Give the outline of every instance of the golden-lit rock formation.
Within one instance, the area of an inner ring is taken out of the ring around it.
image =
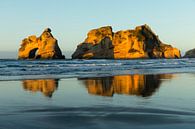
[[[82,43],[78,45],[76,51],[73,53],[72,58],[75,59],[125,59],[146,58],[180,58],[180,51],[176,48],[174,48],[170,45],[165,44],[160,41],[157,35],[152,31],[148,25],[142,25],[144,26],[139,26],[134,29],[136,30],[131,30],[119,31],[115,33],[112,32],[112,27],[108,26],[92,30],[88,33],[86,40]]]
[[[57,88],[58,86],[58,80],[55,80],[50,79],[46,80],[24,80],[23,83],[23,87],[26,91],[27,90],[34,92],[42,92],[45,96],[50,97],[52,97],[52,95]]]
[[[88,93],[96,95],[105,96],[113,96],[114,94],[118,94],[135,95],[145,97],[151,96],[159,87],[163,79],[169,79],[173,77],[173,75],[169,74],[166,75],[128,75],[109,77],[97,78],[93,78],[79,79],[80,81],[81,79],[88,90]]]
[[[65,57],[63,56],[61,51],[58,45],[57,41],[53,36],[51,33],[51,29],[47,28],[48,29],[45,29],[43,33],[42,33],[40,37],[33,36],[29,36],[29,37],[24,39],[21,44],[21,46],[18,53],[18,59],[64,59]]]

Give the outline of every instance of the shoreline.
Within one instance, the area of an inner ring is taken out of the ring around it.
[[[53,79],[57,79],[61,80],[70,79],[76,79],[80,78],[80,79],[84,78],[82,79],[89,78],[103,78],[117,76],[126,76],[141,75],[167,75],[165,74],[172,75],[185,75],[194,74],[195,76],[195,71],[193,72],[177,72],[171,73],[173,72],[167,73],[169,72],[163,73],[159,73],[151,74],[153,73],[143,74],[144,73],[140,74],[137,73],[133,74],[117,74],[100,76],[91,75],[79,76],[72,76],[66,77],[62,75],[62,76],[55,75],[53,76],[44,76],[46,75],[41,76],[33,75],[35,76],[29,75],[30,76],[26,75],[24,76],[26,77],[22,77],[18,76],[19,77],[14,76],[12,80],[12,77],[8,77],[2,78],[2,75],[0,81],[1,82],[12,81],[16,81],[31,80],[37,80],[44,79],[42,80]]]
[[[140,60],[45,60],[34,61],[30,60],[1,60],[0,67],[0,81],[18,80],[29,79],[47,79],[52,78],[56,79],[71,78],[76,78],[97,77],[102,77],[118,75],[126,75],[143,74],[147,75],[152,74],[170,74],[191,73],[195,73],[195,59],[150,59],[144,60],[138,59]]]

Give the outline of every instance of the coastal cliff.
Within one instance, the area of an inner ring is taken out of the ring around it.
[[[58,45],[57,41],[53,36],[51,33],[51,29],[47,28],[48,29],[45,29],[43,33],[42,33],[40,37],[36,37],[35,35],[30,36],[22,41],[21,46],[19,49],[18,55],[18,59],[63,59],[66,57],[64,56],[63,56],[61,51]]]
[[[134,30],[117,31],[119,32],[114,33],[111,26],[107,26],[96,29],[91,30],[87,35],[87,37],[84,42],[78,45],[76,51],[73,53],[72,58],[75,59],[126,59],[147,58],[180,58],[181,56],[180,51],[176,48],[175,48],[170,45],[165,44],[160,41],[158,37],[151,29],[148,25],[137,26]]]

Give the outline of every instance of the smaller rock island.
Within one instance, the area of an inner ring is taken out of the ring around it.
[[[184,58],[195,58],[195,48],[193,49],[192,49],[186,52],[184,56]]]
[[[112,27],[111,26],[107,26],[96,29],[91,30],[87,35],[87,37],[84,42],[78,45],[76,51],[73,53],[72,58],[75,59],[130,59],[151,58],[180,58],[181,56],[180,51],[176,48],[172,47],[171,45],[165,44],[160,41],[158,37],[151,29],[148,25],[141,25],[143,26],[138,26],[133,30],[129,30],[119,31],[115,33],[112,31]]]
[[[35,35],[29,36],[29,37],[22,40],[21,47],[19,49],[18,55],[18,59],[65,59],[65,57],[62,53],[58,45],[58,43],[56,39],[55,39],[51,33],[51,29],[50,28],[46,28],[48,29],[45,29],[43,33],[42,33],[40,37],[36,37]]]

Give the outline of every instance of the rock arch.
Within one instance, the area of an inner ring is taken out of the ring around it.
[[[21,46],[18,53],[18,59],[65,59],[65,57],[62,53],[58,45],[58,43],[56,39],[55,39],[51,33],[51,29],[47,28],[48,29],[45,29],[43,33],[42,33],[40,37],[33,36],[29,36],[29,37],[24,39],[22,42]]]
[[[38,48],[33,48],[35,49],[30,50],[28,58],[31,59],[36,58],[38,50]]]

